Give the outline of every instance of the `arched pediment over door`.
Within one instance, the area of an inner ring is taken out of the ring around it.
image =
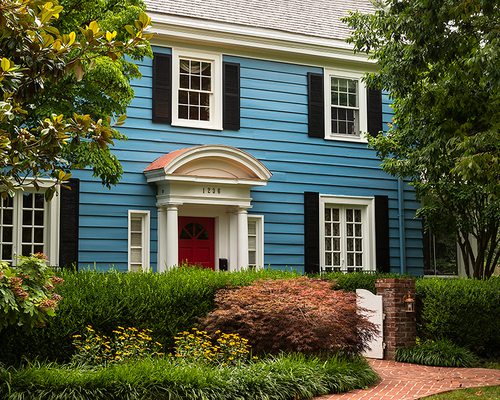
[[[170,204],[206,204],[250,206],[250,187],[266,185],[272,174],[261,162],[251,155],[244,151],[233,147],[220,145],[205,145],[176,150],[166,154],[153,161],[144,171],[148,182],[158,184],[158,206]]]

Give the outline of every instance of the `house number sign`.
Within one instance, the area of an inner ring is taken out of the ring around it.
[[[205,194],[221,194],[221,188],[215,187],[203,187],[202,189],[202,193]]]

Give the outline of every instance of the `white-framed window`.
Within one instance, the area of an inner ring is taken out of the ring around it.
[[[174,48],[172,52],[172,125],[178,126],[222,130],[222,58],[221,54],[203,52]]]
[[[59,255],[59,210],[60,202],[58,189],[50,201],[46,201],[43,188],[39,192],[29,187],[22,190],[16,190],[13,198],[9,195],[0,197],[0,260],[17,265],[18,261],[17,256],[21,255],[26,256],[37,253],[44,253],[47,257],[50,265],[57,266]]]
[[[248,215],[248,260],[249,268],[252,268],[256,269],[263,268],[264,264],[264,239],[263,235],[264,231],[264,217],[260,215]]]
[[[325,127],[326,131],[325,138],[330,139],[351,141],[366,142],[366,137],[361,133],[367,131],[367,107],[366,88],[361,79],[362,74],[350,71],[332,70],[325,70],[324,88],[325,98]]]
[[[150,212],[142,210],[129,210],[128,215],[128,270],[132,272],[144,271],[148,271],[150,264]]]
[[[320,230],[321,272],[328,272],[340,271],[345,272],[370,271],[375,269],[375,250],[374,197],[351,197],[322,195],[320,203]]]

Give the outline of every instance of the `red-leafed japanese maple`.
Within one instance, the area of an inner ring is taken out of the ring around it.
[[[232,289],[225,289],[218,292],[215,299],[216,307],[203,321],[206,330],[213,332],[219,330],[238,334],[248,339],[255,352],[262,353],[292,352],[313,353],[323,352],[332,353],[340,352],[354,354],[358,354],[365,348],[365,344],[375,333],[376,327],[364,317],[356,312],[356,294],[332,290],[330,282],[302,277],[294,279],[257,281],[249,286]]]

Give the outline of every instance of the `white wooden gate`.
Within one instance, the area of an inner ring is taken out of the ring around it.
[[[376,295],[365,289],[356,289],[358,313],[360,308],[367,310],[364,314],[367,319],[378,327],[378,333],[368,344],[368,348],[362,355],[369,358],[383,359],[383,316],[382,295]]]

